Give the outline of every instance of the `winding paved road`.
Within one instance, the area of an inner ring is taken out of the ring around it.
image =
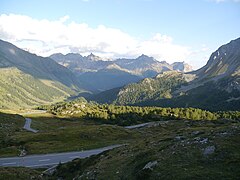
[[[0,158],[0,166],[9,167],[21,167],[19,166],[28,167],[38,167],[36,168],[43,167],[50,167],[59,164],[59,162],[64,163],[71,161],[74,159],[79,158],[84,158],[101,153],[105,151],[110,150],[114,148],[122,146],[123,145],[111,145],[113,146],[109,146],[97,149],[82,151],[76,152],[56,153],[51,154],[35,155],[30,155],[22,157],[18,157]],[[25,124],[23,128],[29,131],[36,133],[39,132],[36,130],[31,128],[31,124],[32,120],[29,118],[25,118]],[[125,126],[126,129],[133,129],[147,126],[151,123],[145,123],[136,125],[129,126]]]
[[[30,131],[36,133],[39,131],[31,128],[31,123],[33,121],[29,118],[25,118],[25,124],[23,128],[28,131]]]
[[[76,152],[56,153],[52,154],[36,155],[30,155],[23,157],[14,157],[4,158],[0,158],[0,166],[9,167],[19,167],[17,166],[31,167],[35,168],[36,167],[50,167],[59,164],[59,162],[63,163],[71,161],[74,159],[79,158],[84,158],[101,153],[108,150],[122,146],[123,145],[113,145],[105,147],[102,148],[89,150]]]

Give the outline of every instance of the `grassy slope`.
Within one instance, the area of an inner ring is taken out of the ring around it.
[[[65,97],[70,95],[68,94],[73,94],[73,91],[61,84],[53,81],[48,82],[48,84],[37,79],[30,75],[28,75],[19,70],[15,68],[1,68],[0,71],[1,80],[0,83],[0,108],[10,108],[12,109],[22,107],[30,107],[35,105],[44,104],[51,102],[55,102],[63,99]]]
[[[236,121],[168,121],[168,123],[155,127],[139,130],[142,134],[142,137],[127,146],[118,148],[98,156],[83,160],[79,160],[66,164],[60,166],[52,179],[59,177],[63,177],[63,179],[70,179],[74,177],[80,177],[84,179],[237,179],[240,175],[239,166],[240,168],[240,152],[238,144],[240,137],[240,123]],[[215,150],[212,154],[206,155],[203,154],[204,150],[209,146],[214,146]],[[157,162],[156,165],[150,168],[143,168],[150,162]]]
[[[9,109],[29,108],[35,105],[45,104],[50,102],[51,103],[65,99],[71,95],[77,95],[77,93],[84,91],[82,85],[72,72],[63,66],[60,65],[53,60],[49,58],[44,58],[28,52],[18,48],[12,44],[4,41],[0,40],[0,108]]]
[[[7,140],[4,135],[1,137],[1,141],[6,141],[6,143],[2,144],[1,143],[0,156],[15,156],[19,154],[19,149],[23,148],[27,150],[28,154],[36,154],[56,152],[73,151],[97,148],[113,144],[126,143],[131,139],[134,139],[137,134],[125,129],[121,127],[106,125],[98,125],[91,122],[86,122],[81,120],[67,119],[58,118],[50,115],[31,115],[32,123],[31,127],[40,131],[37,133],[28,132],[22,129],[24,123],[18,124],[18,131],[13,132],[7,136]],[[21,118],[23,121],[25,120]],[[11,117],[7,118],[10,119]]]
[[[75,151],[85,149],[91,149],[100,147],[112,144],[116,144],[126,142],[127,138],[131,138],[131,133],[124,129],[123,128],[104,125],[88,125],[76,122],[65,120],[52,119],[52,120],[43,118],[41,119],[34,119],[34,124],[32,128],[39,127],[40,131],[39,133],[30,135],[26,134],[17,135],[17,141],[25,141],[24,145],[29,153],[33,154],[44,153],[56,152],[71,151]],[[41,124],[36,122],[40,120]]]
[[[96,148],[119,143],[126,143],[138,136],[138,133],[132,132],[119,127],[104,125],[98,125],[93,122],[86,122],[74,119],[64,119],[55,117],[50,114],[39,114],[27,115],[32,119],[32,123],[31,127],[39,130],[39,133],[36,134],[22,130],[25,120],[21,115],[8,114],[0,112],[0,157],[13,156],[17,156],[22,148],[25,148],[28,152],[28,154],[36,154],[54,152],[73,151]],[[27,168],[6,168],[0,167],[0,179],[26,180],[27,179],[44,179],[39,176],[42,172]]]
[[[36,179],[34,180],[40,179],[38,180],[43,179],[40,176],[41,172],[39,171],[27,168],[17,167],[19,168],[11,168],[1,167],[0,170],[0,179],[5,180],[25,180]]]
[[[84,121],[80,119],[68,119],[58,118],[50,114],[36,115],[29,115],[33,120],[32,127],[40,130],[39,133],[34,134],[21,129],[24,123],[24,119],[22,116],[5,114],[1,113],[0,118],[2,130],[1,133],[1,143],[1,148],[0,152],[1,156],[18,155],[19,146],[26,148],[29,154],[65,151],[70,151],[95,148],[111,144],[124,143],[128,143],[128,145],[84,160],[76,160],[71,163],[65,164],[59,167],[57,173],[49,179],[55,179],[58,177],[64,177],[64,179],[70,179],[81,176],[85,178],[110,179],[157,179],[161,178],[166,179],[193,179],[191,178],[208,179],[234,179],[240,176],[238,169],[240,166],[240,152],[238,144],[240,137],[240,122],[229,120],[199,121],[183,120],[161,121],[158,126],[134,130],[126,130],[121,127],[115,126],[97,124],[92,121]],[[26,169],[10,168],[0,168],[0,177],[15,179],[23,179],[27,175],[37,176],[39,172]],[[215,151],[211,154],[204,156],[203,153],[208,146],[215,146]],[[157,161],[156,165],[149,169],[144,169],[147,163]]]
[[[20,145],[20,141],[19,143],[14,143],[14,138],[13,138],[17,133],[21,133],[22,132],[22,128],[24,125],[25,120],[22,116],[18,115],[14,115],[2,113],[0,111],[0,155],[1,157],[4,153],[5,156],[12,155],[16,155],[19,153],[18,149]]]

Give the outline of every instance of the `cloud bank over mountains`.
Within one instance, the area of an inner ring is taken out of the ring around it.
[[[174,43],[173,38],[167,35],[163,35],[159,33],[154,34],[150,39],[140,39],[137,37],[132,36],[122,30],[101,25],[95,27],[91,27],[85,23],[79,23],[72,21],[69,16],[62,17],[57,20],[48,20],[44,19],[40,20],[23,15],[10,14],[8,15],[2,14],[0,17],[0,38],[13,43],[19,47],[42,56],[48,56],[54,53],[60,52],[64,54],[72,52],[73,53],[80,53],[84,55],[92,52],[98,55],[109,58],[128,57],[135,57],[144,54],[152,56],[158,60],[165,60],[169,62],[180,61],[186,60],[193,52],[190,47]]]

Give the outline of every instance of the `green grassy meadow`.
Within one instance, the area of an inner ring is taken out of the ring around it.
[[[167,121],[154,127],[144,128],[135,131],[141,132],[142,136],[126,146],[121,147],[87,159],[80,160],[75,160],[69,163],[60,165],[55,173],[53,177],[48,177],[51,179],[63,178],[64,179],[125,179],[183,179],[238,179],[240,176],[239,166],[240,168],[240,151],[239,147],[240,135],[240,123],[237,121]]]
[[[240,175],[240,150],[239,146],[240,136],[240,124],[239,120],[222,119],[216,120],[186,120],[182,119],[174,120],[163,120],[154,122],[151,126],[137,129],[126,129],[120,126],[111,124],[103,124],[104,121],[99,121],[77,117],[61,117],[49,113],[24,115],[32,119],[32,128],[39,130],[38,133],[28,132],[22,128],[25,121],[24,117],[19,115],[0,113],[1,136],[0,157],[17,156],[21,149],[25,149],[28,154],[40,154],[58,152],[75,151],[92,149],[114,144],[125,144],[124,146],[84,159],[77,159],[71,162],[59,165],[56,172],[51,176],[39,177],[40,171],[26,168],[0,168],[0,178],[23,179],[29,174],[36,179],[124,179],[215,179],[237,179]]]
[[[38,133],[34,133],[26,131],[22,128],[25,121],[23,117],[18,115],[8,115],[4,114],[4,117],[11,119],[12,117],[16,117],[12,121],[11,126],[8,131],[1,132],[2,134],[1,136],[0,157],[11,156],[17,156],[22,148],[26,150],[28,154],[39,154],[59,152],[74,151],[84,150],[97,148],[109,145],[126,143],[138,136],[138,133],[125,129],[122,127],[111,125],[98,124],[92,121],[87,121],[76,119],[59,118],[49,114],[40,114],[28,115],[32,120],[31,128],[39,130]],[[1,118],[0,120],[1,124],[7,120]]]

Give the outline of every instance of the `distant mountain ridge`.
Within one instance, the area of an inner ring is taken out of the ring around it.
[[[175,107],[196,107],[215,111],[222,110],[240,110],[240,38],[238,38],[225,45],[221,46],[217,51],[213,52],[205,66],[195,71],[186,73],[173,71],[165,72],[158,75],[154,78],[147,78],[137,83],[130,84],[118,89],[110,90],[91,97],[90,99],[103,103],[107,102],[124,105],[145,105],[152,106]]]
[[[102,58],[91,53],[90,55],[86,56],[82,56],[79,54],[70,53],[65,55],[57,53],[50,56],[50,57],[60,64],[68,68],[76,74],[83,83],[84,81],[87,87],[87,84],[91,84],[90,90],[102,91],[107,90],[113,88],[120,87],[127,84],[135,82],[147,77],[155,77],[158,73],[166,71],[173,70],[184,72],[187,72],[192,70],[191,66],[183,62],[178,62],[170,64],[165,61],[160,62],[153,58],[145,55],[142,55],[135,59],[127,59],[125,58],[108,61],[106,61]]]
[[[83,56],[79,54],[75,53],[71,53],[64,55],[60,53],[59,53],[48,56],[60,64],[65,66],[72,70],[72,71],[81,73],[83,72],[92,71],[96,71],[101,69],[105,69],[110,65],[117,65],[121,68],[132,73],[132,74],[141,75],[146,71],[149,70],[155,71],[157,73],[170,70],[175,70],[183,72],[187,72],[192,71],[192,67],[188,64],[184,62],[176,62],[172,64],[167,63],[166,61],[162,61],[160,62],[155,59],[152,57],[147,56],[143,54],[135,59],[127,59],[125,58],[112,60],[110,61],[106,61],[105,59],[95,55],[91,53],[91,54],[87,56]]]
[[[31,107],[35,105],[43,104],[57,101],[62,100],[67,97],[78,93],[83,90],[80,82],[71,71],[55,62],[49,58],[45,58],[32,54],[17,47],[10,43],[0,40],[0,104],[0,108],[8,108]]]

